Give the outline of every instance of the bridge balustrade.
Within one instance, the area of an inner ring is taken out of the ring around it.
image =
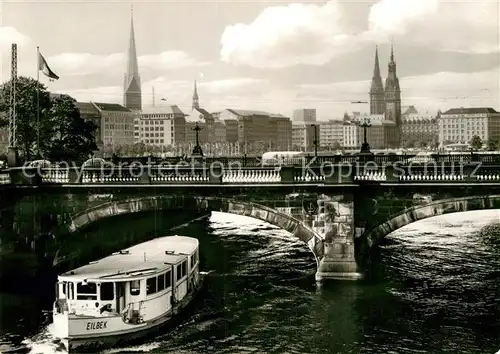
[[[54,168],[34,167],[13,168],[0,171],[0,185],[16,184],[21,185],[56,184],[163,184],[259,184],[347,184],[369,182],[379,183],[383,182],[404,183],[442,182],[447,183],[454,182],[461,183],[465,182],[478,183],[500,182],[500,165],[473,163],[434,163],[428,164],[378,163],[373,161],[365,163],[340,163],[326,162],[320,165],[268,167],[225,167],[222,163],[211,167],[207,164],[199,164],[180,166],[149,165],[145,166],[118,166]]]

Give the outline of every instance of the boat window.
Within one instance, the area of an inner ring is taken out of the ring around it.
[[[167,288],[171,287],[172,283],[171,285],[171,271],[169,271],[164,274],[165,280],[165,288]]]
[[[114,283],[108,282],[104,282],[106,283],[101,283],[100,288],[100,300],[103,301],[109,301],[114,299]]]
[[[74,298],[74,283],[72,282],[68,282],[67,285],[66,289],[67,291],[67,297],[69,300],[73,300]]]
[[[155,293],[157,290],[157,277],[151,277],[153,278],[148,278],[147,281],[146,285],[147,295],[149,295]]]
[[[97,300],[97,289],[96,284],[91,282],[85,283],[81,282],[77,283],[77,300]]]
[[[184,277],[187,273],[187,261],[185,261],[180,264],[181,265],[177,265],[176,270],[176,281],[178,281]]]
[[[136,296],[140,294],[140,282],[139,280],[135,280],[130,282],[130,293],[132,296]]]
[[[157,277],[158,292],[164,290],[165,288],[165,279],[164,274],[161,275]]]
[[[198,250],[196,250],[194,254],[191,257],[191,261],[190,268],[192,269],[194,268],[198,261]]]

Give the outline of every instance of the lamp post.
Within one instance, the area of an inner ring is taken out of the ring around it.
[[[313,143],[314,147],[314,156],[317,157],[318,144],[317,137],[317,125],[315,124],[310,125],[313,127],[314,127],[314,139]]]
[[[199,143],[199,131],[203,129],[199,127],[198,122],[196,122],[196,126],[192,129],[195,131],[196,140],[196,143],[193,149],[192,154],[193,155],[203,156],[203,152],[201,147]]]
[[[362,144],[360,152],[363,153],[370,153],[370,147],[367,141],[367,128],[371,127],[370,120],[369,118],[364,118],[362,123],[359,126],[363,128],[363,132],[364,140]]]

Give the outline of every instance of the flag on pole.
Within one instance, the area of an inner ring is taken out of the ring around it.
[[[47,63],[47,62],[41,53],[39,51],[38,56],[39,54],[38,61],[39,71],[40,71],[52,81],[53,80],[58,80],[59,78],[59,76],[54,73],[50,68]]]

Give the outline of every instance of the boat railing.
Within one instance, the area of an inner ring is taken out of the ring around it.
[[[130,303],[122,310],[120,314],[123,321],[124,322],[128,324],[141,324],[145,321],[143,320],[144,316],[144,301],[139,301],[141,302],[132,302]]]
[[[55,309],[56,313],[62,314],[66,312],[68,312],[68,303],[66,299],[57,299],[54,304]]]

